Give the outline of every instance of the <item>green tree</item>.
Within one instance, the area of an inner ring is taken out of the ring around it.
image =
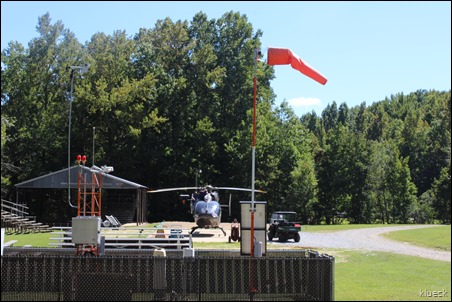
[[[331,193],[335,201],[334,207],[329,208],[333,218],[337,211],[341,212],[345,211],[350,219],[355,223],[362,223],[369,222],[368,215],[364,214],[369,212],[368,206],[365,202],[365,181],[368,163],[367,148],[366,142],[363,135],[356,134],[350,131],[347,126],[342,126],[340,123],[334,130],[330,131],[327,139],[329,156],[333,175]]]
[[[376,222],[389,223],[408,223],[410,211],[417,201],[416,196],[416,186],[412,183],[408,163],[408,159],[401,157],[397,147],[394,142],[384,141],[382,142],[374,142],[372,148],[371,159],[367,181],[369,185],[369,191],[368,195],[373,208],[373,218]]]
[[[389,172],[388,179],[389,191],[392,197],[392,204],[391,215],[393,223],[407,223],[409,220],[409,212],[410,208],[417,200],[416,196],[417,190],[414,184],[412,183],[408,163],[408,159],[404,159],[399,157],[396,151],[392,163],[394,168]]]
[[[344,126],[349,126],[350,124],[350,111],[346,103],[341,103],[341,105],[339,107],[338,113],[338,117],[337,121]]]
[[[409,163],[414,183],[418,189],[420,194],[426,191],[430,187],[429,181],[425,178],[427,175],[424,170],[425,165],[429,155],[427,155],[428,135],[430,126],[422,119],[422,114],[415,110],[408,112],[404,122],[404,127],[402,133],[402,139],[400,148],[402,156],[410,158]]]
[[[335,188],[335,174],[333,168],[333,164],[334,160],[330,151],[330,146],[326,145],[324,149],[318,149],[315,155],[316,171],[318,183],[318,203],[314,205],[314,211],[315,215],[312,220],[313,224],[321,223],[322,219],[325,219],[327,224],[331,224],[335,209],[338,209],[338,197],[334,190]]]
[[[441,170],[440,176],[433,184],[432,189],[434,196],[432,205],[436,212],[436,216],[444,223],[450,224],[451,220],[451,176],[450,161],[449,165]]]
[[[379,223],[388,223],[390,220],[390,210],[392,202],[391,196],[388,187],[387,176],[389,168],[391,157],[390,155],[391,145],[386,142],[374,142],[371,149],[369,170],[367,179],[369,192],[367,196],[372,206],[372,221]]]
[[[8,155],[12,164],[22,169],[21,173],[13,176],[13,182],[20,181],[41,175],[46,172],[53,171],[64,167],[67,147],[67,120],[68,106],[66,92],[68,75],[65,62],[71,61],[80,48],[75,47],[76,41],[71,33],[59,21],[52,25],[50,17],[48,13],[38,19],[37,31],[40,35],[29,43],[29,48],[26,52],[19,43],[10,43],[7,49],[2,52],[2,64],[6,67],[2,77],[2,111],[16,121],[9,129],[10,144],[5,145],[5,151]],[[71,51],[66,48],[70,45],[74,47]]]
[[[12,124],[6,116],[2,112],[1,119],[1,186],[2,186],[1,190],[2,198],[8,198],[7,195],[10,188],[12,184],[10,180],[10,176],[12,172],[13,172],[18,168],[11,164],[9,159],[4,151],[4,147],[8,139],[7,134],[7,128],[11,126]]]
[[[432,206],[434,202],[429,190],[425,192],[411,205],[409,213],[409,218],[413,218],[413,222],[418,224],[429,223],[433,223],[435,216],[435,211]]]
[[[327,106],[322,112],[322,118],[323,126],[326,132],[331,131],[329,130],[335,129],[337,122],[339,113],[337,108],[337,104],[335,100],[331,105],[329,103]]]
[[[143,170],[147,165],[141,163],[143,138],[152,133],[161,131],[161,126],[168,118],[161,116],[158,106],[159,93],[158,88],[158,80],[155,75],[151,73],[145,74],[141,77],[135,78],[137,73],[130,59],[137,51],[133,40],[129,39],[124,31],[115,31],[111,37],[101,33],[95,34],[87,45],[87,59],[91,64],[89,74],[78,84],[79,88],[76,95],[78,101],[75,105],[74,126],[78,135],[74,139],[78,146],[80,152],[88,153],[91,145],[91,128],[96,126],[96,149],[95,162],[102,160],[104,164],[109,164],[115,166],[115,170],[125,177],[138,182],[142,180]]]

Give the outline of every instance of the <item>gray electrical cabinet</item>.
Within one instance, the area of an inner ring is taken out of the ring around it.
[[[100,217],[94,216],[80,216],[72,218],[72,243],[77,244],[97,245],[100,244],[101,219]]]

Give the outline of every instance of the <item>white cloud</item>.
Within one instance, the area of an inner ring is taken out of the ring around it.
[[[301,97],[299,98],[295,98],[288,100],[289,105],[290,105],[293,107],[312,106],[315,105],[319,105],[321,102],[321,100],[317,98],[309,98]]]

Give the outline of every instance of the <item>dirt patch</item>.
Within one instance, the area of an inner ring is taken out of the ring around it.
[[[230,233],[231,227],[231,223],[220,223],[220,227],[224,229],[225,235],[222,230],[218,228],[212,228],[208,229],[204,228],[199,228],[195,230],[192,234],[192,240],[195,242],[228,242],[228,237],[232,234]],[[123,225],[123,226],[132,228],[147,227],[151,225],[157,224],[165,235],[170,233],[169,229],[179,229],[183,230],[182,234],[187,234],[193,230],[191,229],[197,225],[193,222],[171,221],[165,221],[161,222],[155,222],[142,224],[138,226],[136,223],[128,223]],[[154,235],[150,235],[153,237]]]
[[[231,234],[231,223],[220,223],[220,227],[224,230],[225,234],[223,232],[220,228],[199,228],[195,230],[192,234],[192,240],[195,242],[228,242],[228,238]],[[160,224],[164,228],[178,228],[182,229],[187,230],[188,233],[191,229],[197,225],[193,222],[169,221],[165,221]]]

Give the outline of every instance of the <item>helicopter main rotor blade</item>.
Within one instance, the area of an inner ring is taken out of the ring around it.
[[[244,188],[228,187],[216,187],[216,189],[229,190],[243,191],[252,192],[252,189]],[[266,191],[255,189],[255,192],[263,193],[267,193]]]
[[[193,190],[200,189],[197,187],[181,187],[179,188],[166,188],[164,189],[150,190],[146,192],[150,193],[154,193],[167,192],[171,191],[188,190]]]
[[[149,190],[146,192],[151,193],[156,193],[173,191],[186,190],[198,190],[206,187],[179,187],[177,188],[168,188],[153,190]],[[252,192],[252,189],[245,188],[227,187],[212,187],[213,190],[230,190],[243,191]],[[255,192],[262,193],[267,193],[266,191],[255,189]]]

